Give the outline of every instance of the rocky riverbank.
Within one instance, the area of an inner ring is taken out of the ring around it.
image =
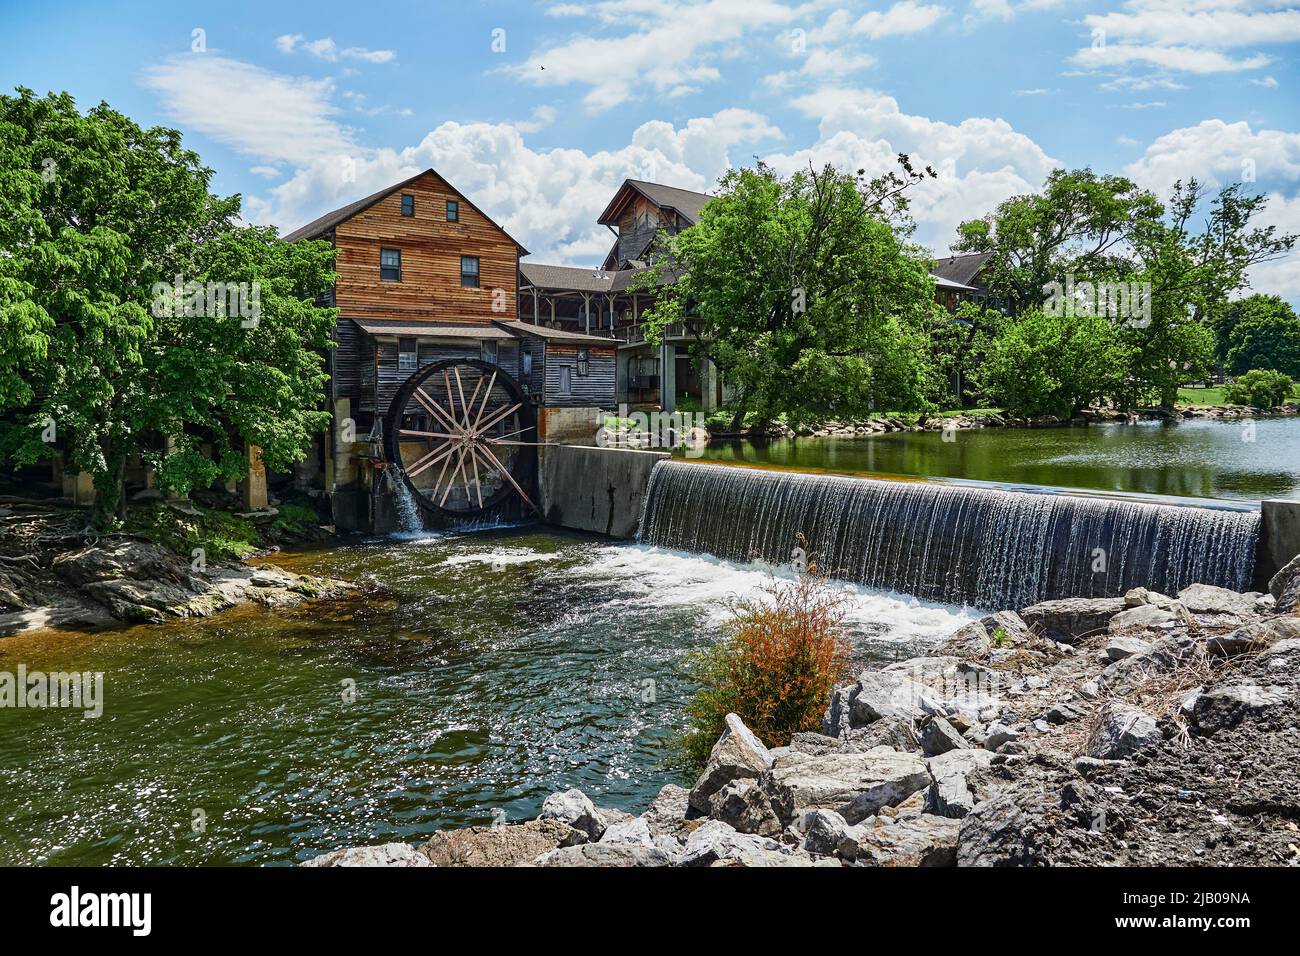
[[[769,440],[799,437],[844,437],[884,433],[982,429],[987,428],[1046,428],[1111,423],[1135,423],[1139,421],[1176,421],[1196,419],[1238,419],[1300,416],[1300,404],[1288,403],[1272,409],[1258,409],[1245,406],[1209,406],[1181,405],[1171,408],[1158,407],[1127,409],[1092,407],[1082,409],[1073,417],[1049,416],[1019,417],[987,412],[939,415],[923,414],[915,419],[892,416],[845,420],[833,419],[792,428],[781,422],[770,423],[761,431],[750,429],[738,432],[709,431],[709,438],[761,438]]]
[[[272,565],[207,560],[200,551],[181,555],[161,544],[127,535],[98,536],[85,528],[85,514],[75,509],[9,507],[0,509],[5,526],[0,529],[0,637],[41,628],[89,630],[138,623],[157,623],[171,618],[204,617],[249,601],[276,608],[312,598],[335,598],[350,592],[353,586],[343,581],[294,574]]]
[[[733,715],[691,789],[669,784],[639,816],[597,806],[577,789],[551,795],[533,821],[438,832],[421,845],[393,844],[337,850],[308,861],[310,866],[699,866],[1300,865],[1300,560],[1298,556],[1271,581],[1268,595],[1196,584],[1171,597],[1138,588],[1119,598],[1058,600],[996,613],[964,627],[927,655],[867,671],[833,693],[819,733],[797,733],[786,747],[767,748]]]

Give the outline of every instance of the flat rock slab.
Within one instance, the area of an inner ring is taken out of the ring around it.
[[[760,784],[770,797],[774,809],[785,825],[795,818],[797,810],[826,809],[837,811],[848,823],[855,823],[875,814],[883,807],[896,805],[930,784],[930,775],[918,755],[901,753],[882,747],[860,754],[827,754],[816,756],[793,751],[778,758],[771,769],[762,774]]]
[[[549,819],[499,826],[478,826],[436,833],[419,849],[433,865],[455,867],[482,867],[511,866],[531,862],[543,853],[585,840],[586,836],[561,821]]]
[[[391,843],[380,845],[340,849],[305,861],[300,865],[307,867],[428,867],[434,865],[429,858],[408,844],[398,843]]]
[[[1072,644],[1092,633],[1105,629],[1111,617],[1126,609],[1125,598],[1068,598],[1041,602],[1021,610],[1019,615],[1036,632],[1061,643]]]
[[[540,855],[534,862],[535,866],[555,868],[591,867],[662,867],[672,865],[674,861],[670,855],[660,848],[630,843],[602,843],[576,845],[555,849]]]

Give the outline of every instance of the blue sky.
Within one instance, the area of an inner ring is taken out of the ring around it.
[[[0,82],[74,93],[83,109],[103,99],[143,123],[176,126],[216,171],[215,189],[244,194],[246,218],[286,228],[433,165],[545,261],[595,264],[609,244],[594,218],[627,175],[707,190],[725,168],[761,157],[784,170],[824,161],[884,170],[900,150],[937,167],[942,177],[915,196],[918,239],[943,253],[959,220],[984,213],[1005,197],[1037,187],[1050,169],[1063,164],[1124,173],[1159,191],[1192,174],[1215,185],[1251,177],[1250,188],[1270,194],[1269,222],[1300,232],[1300,3],[1292,0],[607,0],[596,2],[250,3],[103,2],[19,4],[4,0]],[[1300,298],[1300,256],[1258,269],[1256,287]]]

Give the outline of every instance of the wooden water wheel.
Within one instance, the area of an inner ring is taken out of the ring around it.
[[[422,509],[457,517],[470,517],[492,511],[516,494],[534,511],[539,511],[525,489],[531,482],[533,449],[537,444],[534,412],[514,379],[497,365],[476,359],[449,359],[426,366],[413,373],[395,394],[384,421],[385,453],[392,478],[404,483]]]

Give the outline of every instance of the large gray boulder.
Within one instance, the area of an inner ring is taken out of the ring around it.
[[[381,845],[347,848],[324,854],[305,861],[299,865],[307,867],[427,867],[433,865],[427,857],[408,844],[400,843],[390,843]]]
[[[598,841],[606,827],[593,803],[580,789],[572,788],[566,791],[553,793],[544,800],[538,820],[548,820],[557,821],[585,834],[590,841]]]
[[[1163,738],[1155,717],[1143,710],[1117,701],[1112,701],[1103,705],[1088,745],[1088,756],[1104,759],[1117,759],[1124,758],[1160,743]]]
[[[604,843],[618,843],[633,844],[645,846],[655,846],[655,840],[650,831],[647,821],[642,817],[632,817],[627,820],[614,823],[606,827],[599,842]]]
[[[1220,587],[1196,582],[1178,593],[1178,602],[1194,615],[1217,615],[1248,619],[1254,618],[1257,612],[1256,601],[1261,595],[1254,592],[1244,594]]]
[[[728,865],[749,867],[802,866],[819,865],[814,858],[802,850],[762,836],[739,833],[722,821],[708,820],[690,835],[677,862],[681,866],[707,866]]]
[[[855,859],[861,865],[900,867],[937,867],[954,866],[961,823],[957,820],[928,814],[895,818],[875,817],[856,828],[854,834],[856,838]]]
[[[1042,602],[1020,610],[1020,616],[1035,632],[1061,643],[1072,644],[1091,634],[1105,629],[1111,617],[1126,609],[1125,598],[1067,598]]]
[[[1297,554],[1269,580],[1269,594],[1276,600],[1275,609],[1280,612],[1294,612],[1300,602],[1300,554]]]
[[[1150,651],[1152,643],[1133,636],[1118,636],[1110,639],[1102,652],[1108,661],[1113,662],[1130,656],[1144,654]]]
[[[587,838],[586,834],[557,819],[529,821],[517,824],[472,827],[435,833],[418,849],[433,865],[448,867],[492,867],[511,866],[531,861],[541,854],[556,848],[584,842]]]
[[[815,756],[792,751],[778,758],[760,779],[760,784],[769,796],[774,810],[785,825],[792,821],[798,811],[808,809],[828,809],[836,811],[850,823],[856,823],[874,814],[883,807],[896,805],[930,783],[929,773],[918,756],[880,747],[861,754],[829,754]]]
[[[986,660],[992,648],[991,636],[984,624],[978,621],[973,621],[961,627],[936,647],[936,653],[953,656],[967,660]]]
[[[1176,603],[1167,608],[1154,605],[1142,605],[1126,609],[1111,617],[1107,626],[1108,631],[1113,634],[1137,630],[1171,627],[1188,624],[1189,620],[1184,609]]]
[[[927,809],[933,814],[948,818],[959,819],[971,812],[979,801],[988,795],[978,779],[979,772],[988,768],[994,756],[990,751],[978,749],[963,749],[950,751],[928,759],[926,765],[931,781],[927,796]]]
[[[862,727],[879,720],[889,718],[916,721],[928,714],[945,712],[940,693],[913,678],[913,672],[905,670],[891,671],[887,669],[879,671],[865,671],[860,676],[850,706],[850,727]]]
[[[753,780],[733,780],[711,796],[709,803],[709,817],[726,823],[738,832],[773,837],[779,836],[782,831],[782,825],[772,808],[770,800],[764,790]]]
[[[922,754],[931,757],[954,750],[970,748],[969,743],[948,720],[939,716],[932,716],[923,721],[919,734]]]
[[[798,841],[800,846],[810,853],[822,856],[834,856],[851,861],[856,858],[858,843],[862,831],[861,826],[850,825],[835,810],[813,809],[799,812],[792,823],[789,831]]]
[[[740,779],[755,779],[772,765],[772,758],[766,746],[750,731],[736,714],[732,713],[725,716],[725,730],[711,751],[704,768],[689,794],[689,805],[700,813],[709,813],[709,799],[727,783]]]
[[[994,647],[1013,647],[1025,645],[1033,641],[1033,631],[1019,613],[1012,610],[1003,610],[987,616],[979,621],[989,636],[991,643]]]
[[[1233,726],[1246,717],[1286,703],[1289,697],[1286,688],[1279,686],[1265,686],[1243,680],[1216,686],[1195,695],[1183,705],[1184,712],[1188,712],[1192,721],[1201,733],[1208,736],[1220,730]]]
[[[645,821],[652,837],[669,837],[684,843],[690,832],[699,825],[699,820],[687,820],[689,809],[689,790],[671,783],[663,787],[641,816]]]

